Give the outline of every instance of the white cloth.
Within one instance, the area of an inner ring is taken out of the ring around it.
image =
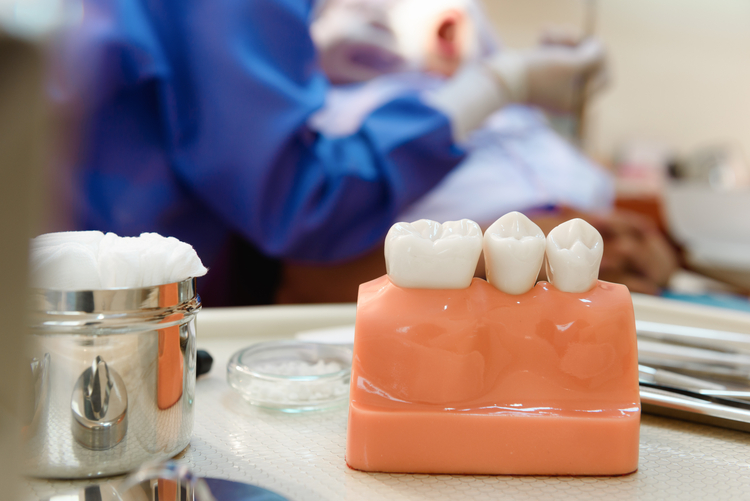
[[[468,157],[434,188],[400,214],[396,221],[413,221],[421,218],[443,221],[469,218],[485,226],[511,210],[522,211],[553,205],[565,206],[584,211],[610,209],[614,196],[612,177],[553,131],[542,113],[535,108],[521,105],[511,105],[491,115],[478,130],[469,135],[465,143]],[[336,87],[329,93],[325,107],[311,118],[310,127],[330,135],[344,136],[355,132],[371,111],[400,95],[411,92],[418,92],[425,96],[438,90],[445,80],[423,74],[408,73],[382,76],[363,84]]]
[[[57,290],[92,290],[127,287],[133,288],[153,286],[177,282],[193,277],[203,276],[207,272],[192,246],[171,237],[164,237],[155,233],[144,233],[138,237],[120,237],[113,233],[104,234],[97,231],[46,233],[31,240],[30,251],[30,279],[33,287]]]

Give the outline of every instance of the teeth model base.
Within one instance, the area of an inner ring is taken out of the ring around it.
[[[488,229],[483,242],[490,281],[470,277],[478,240],[482,237],[471,224],[462,222],[455,243],[445,234],[447,226],[425,220],[393,229],[386,246],[389,275],[359,286],[345,459],[352,469],[377,472],[443,474],[575,475],[624,475],[638,468],[640,412],[637,349],[632,303],[626,286],[595,280],[602,240],[593,229],[577,221],[564,223],[545,239],[538,227],[519,213],[505,215]],[[453,275],[457,249],[465,245],[472,253],[458,281]],[[546,249],[552,283],[534,283]],[[403,269],[407,262],[420,263],[416,274]],[[458,287],[434,288],[445,283]]]

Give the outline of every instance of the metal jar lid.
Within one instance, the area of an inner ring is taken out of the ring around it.
[[[181,323],[195,315],[201,308],[200,298],[196,291],[196,279],[190,278],[180,282],[141,288],[121,288],[81,291],[70,291],[39,289],[31,289],[31,326],[34,332],[40,334],[61,332],[102,335],[112,333],[119,333],[158,327],[163,328]]]

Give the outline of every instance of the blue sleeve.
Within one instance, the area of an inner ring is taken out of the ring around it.
[[[416,96],[396,99],[373,112],[354,135],[333,139],[314,133],[307,125],[308,117],[322,106],[329,84],[319,69],[308,30],[309,2],[302,0],[185,0],[137,4],[123,0],[112,4],[116,24],[103,39],[119,59],[117,85],[109,93],[95,126],[118,130],[118,136],[92,141],[96,152],[89,160],[89,168],[97,172],[87,180],[108,228],[118,229],[117,218],[133,221],[152,217],[155,225],[170,226],[170,214],[181,218],[180,203],[199,203],[212,216],[195,219],[195,239],[204,238],[219,226],[244,236],[269,255],[304,261],[335,261],[358,255],[380,242],[397,213],[436,184],[463,157],[453,143],[448,118],[420,102]],[[141,201],[139,208],[127,208],[137,193],[133,179],[142,189],[145,184],[159,202]],[[116,188],[111,165],[118,165],[116,177],[124,188]],[[105,190],[120,190],[113,196],[103,194]]]

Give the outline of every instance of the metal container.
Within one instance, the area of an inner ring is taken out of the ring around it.
[[[195,317],[201,306],[193,278],[181,282],[145,288],[72,291],[36,290],[32,292],[31,330],[29,347],[31,364],[29,369],[33,383],[28,406],[29,412],[23,431],[26,447],[25,469],[27,474],[40,477],[75,478],[111,475],[130,471],[149,461],[170,458],[188,446],[193,429],[196,370]]]

